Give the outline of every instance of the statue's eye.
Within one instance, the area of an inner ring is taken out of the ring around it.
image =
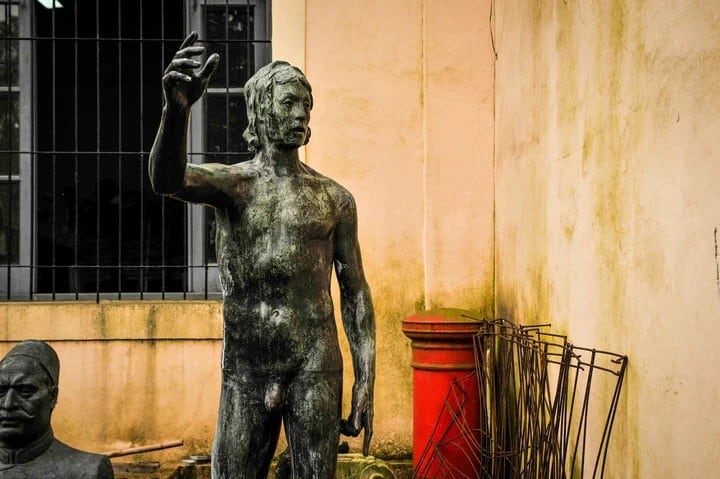
[[[20,395],[27,397],[32,396],[37,391],[37,387],[36,387],[32,385],[20,385],[17,389]]]

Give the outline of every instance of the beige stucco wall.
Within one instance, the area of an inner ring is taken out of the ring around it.
[[[623,352],[630,360],[606,476],[616,478],[697,478],[714,476],[720,463],[720,418],[717,413],[720,385],[718,336],[720,303],[714,230],[720,225],[720,172],[717,159],[720,155],[720,3],[700,1],[517,2],[496,2],[496,195],[497,305],[499,314],[525,321],[551,322],[577,344]]]
[[[313,86],[312,141],[302,153],[304,161],[346,186],[357,198],[360,239],[366,274],[373,293],[377,319],[377,372],[373,453],[382,456],[408,455],[411,449],[412,419],[412,377],[409,342],[401,332],[401,320],[418,310],[439,306],[471,309],[491,315],[493,298],[492,111],[493,76],[489,0],[404,0],[400,1],[274,0],[273,5],[273,55],[302,66]],[[90,303],[12,304],[0,309],[0,331],[6,330],[0,353],[4,353],[13,341],[29,337],[52,340],[62,359],[61,397],[54,420],[57,434],[74,445],[95,451],[181,438],[189,442],[187,447],[145,457],[171,459],[207,449],[213,435],[219,391],[220,311],[219,302],[113,302]],[[344,413],[348,414],[353,371],[346,343]]]
[[[184,447],[119,460],[150,460],[173,461],[191,454],[208,453],[214,432],[220,387],[221,316],[219,301],[103,301],[98,304],[91,302],[3,303],[0,307],[0,355],[4,355],[17,341],[30,338],[46,340],[56,349],[61,363],[58,404],[53,415],[53,427],[58,437],[76,447],[96,452],[110,451],[180,439],[185,441]]]

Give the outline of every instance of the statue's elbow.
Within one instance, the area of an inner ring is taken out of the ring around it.
[[[177,193],[181,189],[182,185],[182,181],[173,181],[167,178],[160,178],[152,176],[150,182],[153,190],[156,194],[163,195],[171,195]]]

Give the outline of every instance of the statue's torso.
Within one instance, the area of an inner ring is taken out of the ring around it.
[[[224,294],[224,367],[228,370],[249,368],[256,372],[279,373],[304,370],[339,370],[341,366],[330,288],[331,271],[333,266],[335,225],[338,217],[337,204],[342,198],[341,186],[313,172],[302,172],[297,176],[239,175],[233,186],[232,203],[226,208],[216,210],[217,230],[217,253]]]

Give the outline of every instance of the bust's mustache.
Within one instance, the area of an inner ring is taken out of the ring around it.
[[[36,416],[19,409],[7,411],[8,410],[0,410],[0,421],[26,421],[33,420]]]

